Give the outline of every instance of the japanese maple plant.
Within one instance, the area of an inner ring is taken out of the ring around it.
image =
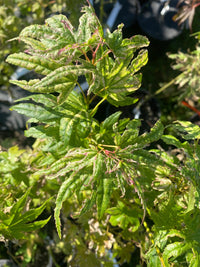
[[[18,186],[18,195],[11,187],[13,198],[8,200],[2,199],[2,210],[12,204],[12,209],[0,213],[0,232],[5,239],[25,239],[27,233],[44,226],[50,219],[36,220],[45,208],[53,207],[56,229],[60,239],[74,245],[63,248],[70,266],[86,266],[89,255],[94,254],[92,267],[103,263],[106,266],[112,266],[112,260],[108,252],[110,248],[118,262],[130,261],[131,255],[136,247],[140,248],[140,264],[146,263],[150,266],[167,266],[178,261],[189,262],[191,266],[198,266],[199,258],[199,239],[192,239],[198,229],[199,208],[197,202],[199,195],[197,175],[199,168],[197,162],[200,156],[200,149],[197,141],[200,131],[198,127],[186,122],[176,122],[172,127],[186,140],[182,143],[177,137],[163,134],[164,127],[159,120],[150,131],[140,134],[140,119],[121,118],[121,112],[117,111],[101,122],[94,117],[99,108],[105,101],[116,107],[132,105],[138,100],[131,96],[141,85],[141,74],[137,72],[149,61],[146,47],[150,44],[146,37],[138,35],[123,40],[121,24],[112,34],[109,30],[104,30],[94,12],[90,5],[83,8],[83,14],[80,18],[78,28],[74,28],[65,15],[55,15],[47,19],[44,25],[32,25],[24,28],[16,39],[26,44],[26,51],[9,55],[6,62],[37,72],[39,79],[26,80],[15,80],[10,82],[34,94],[19,100],[13,109],[29,117],[29,128],[25,131],[25,135],[36,139],[32,149],[24,151],[13,148],[1,155],[1,166],[5,168],[1,173],[1,181],[7,189],[8,183]],[[185,160],[160,148],[163,141],[168,146],[177,147],[185,156]],[[80,79],[87,81],[87,91],[83,90]],[[77,254],[86,262],[79,263]],[[28,195],[33,203],[27,206]],[[155,146],[156,142],[162,139],[160,146]],[[73,233],[78,233],[80,237]],[[72,226],[71,221],[75,222]]]

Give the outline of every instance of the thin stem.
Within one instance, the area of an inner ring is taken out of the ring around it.
[[[97,144],[100,145],[102,147],[107,147],[114,148],[118,149],[119,147],[115,145],[109,145],[101,144]]]
[[[155,92],[155,95],[159,94],[169,87],[169,86],[173,85],[178,78],[181,77],[182,73],[180,74],[173,79],[162,87]]]
[[[89,103],[92,103],[97,96],[95,93],[91,98]],[[97,92],[100,93],[108,88],[106,87],[102,88],[102,89]],[[106,98],[107,98],[107,97],[106,96]]]
[[[193,7],[194,8],[198,7],[200,4],[200,3],[196,3]]]
[[[84,99],[85,103],[88,104],[87,99],[83,90],[79,82],[78,81],[76,82],[79,87]]]
[[[98,95],[93,95],[89,101],[89,103],[92,103],[97,96]],[[89,94],[88,97],[90,97]]]
[[[101,99],[93,109],[90,114],[92,117],[93,117],[97,110],[100,105],[107,99],[107,94],[105,97]]]

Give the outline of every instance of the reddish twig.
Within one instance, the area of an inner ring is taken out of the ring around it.
[[[200,111],[186,102],[187,101],[182,101],[181,103],[185,106],[187,107],[196,113],[200,116]]]

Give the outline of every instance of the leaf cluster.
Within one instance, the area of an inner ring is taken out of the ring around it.
[[[10,65],[5,62],[6,57],[10,54],[18,51],[22,49],[23,47],[22,43],[17,41],[13,42],[8,41],[18,35],[23,28],[33,23],[42,23],[44,19],[52,14],[64,12],[64,10],[67,10],[72,18],[74,18],[74,12],[77,16],[80,5],[85,2],[82,0],[76,0],[72,3],[68,1],[64,1],[62,0],[57,3],[50,1],[45,0],[43,1],[39,0],[33,1],[21,0],[23,1],[13,0],[0,0],[0,44],[1,48],[0,55],[0,74],[0,84],[6,88],[8,88],[9,84],[9,80],[11,76],[16,69]]]
[[[24,52],[8,55],[7,62],[37,72],[41,78],[28,80],[10,81],[33,94],[20,100],[13,109],[29,117],[28,126],[25,135],[36,139],[32,149],[23,152],[15,147],[0,153],[0,167],[1,186],[3,190],[2,203],[2,211],[0,215],[0,230],[5,239],[22,239],[27,237],[27,232],[36,230],[46,224],[50,219],[36,220],[49,204],[54,210],[54,219],[58,237],[52,229],[51,237],[53,242],[50,249],[64,253],[69,264],[83,267],[88,262],[93,266],[114,266],[109,252],[110,248],[120,264],[131,260],[131,253],[140,246],[141,260],[149,266],[199,266],[199,172],[200,148],[199,143],[200,127],[189,122],[177,121],[170,126],[172,134],[167,134],[167,128],[159,121],[147,132],[141,134],[140,129],[141,121],[137,119],[121,118],[121,111],[116,111],[100,123],[94,116],[104,101],[117,107],[133,104],[136,100],[131,95],[141,86],[141,74],[137,72],[147,63],[148,57],[146,49],[149,43],[146,37],[137,35],[129,39],[122,39],[122,24],[113,33],[104,31],[91,6],[85,6],[76,28],[65,15],[56,15],[47,19],[43,25],[36,24],[24,28],[17,39],[25,43],[26,47]],[[185,55],[180,54],[179,66],[183,75],[187,76],[184,63]],[[88,87],[86,93],[79,82],[84,79]],[[3,198],[10,190],[10,197]],[[51,196],[55,200],[47,202]],[[13,190],[18,185],[18,191]],[[28,198],[33,199],[29,204]]]
[[[198,64],[200,52],[199,43],[199,39],[197,42],[196,49],[193,51],[188,51],[187,53],[181,52],[181,51],[175,54],[170,54],[167,56],[176,62],[172,66],[174,70],[177,70],[181,73],[174,79],[174,83],[177,84],[180,90],[179,94],[179,98],[182,100],[186,97],[190,97],[194,95],[198,97],[199,97],[199,66]],[[196,34],[196,37],[198,37],[198,34]]]

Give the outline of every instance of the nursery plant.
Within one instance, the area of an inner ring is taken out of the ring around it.
[[[172,68],[179,74],[173,79],[167,83],[156,92],[156,94],[158,94],[162,92],[171,86],[176,86],[177,84],[178,90],[178,99],[181,100],[194,96],[195,96],[199,97],[199,81],[198,77],[199,73],[199,64],[198,66],[199,58],[199,54],[200,46],[199,48],[200,33],[198,32],[192,35],[191,38],[195,38],[196,44],[195,49],[186,51],[187,52],[180,51],[177,53],[168,53],[168,57],[173,60],[172,63]]]
[[[36,139],[33,147],[23,150],[13,147],[0,153],[0,166],[2,195],[0,219],[0,232],[2,242],[15,244],[15,261],[28,267],[30,262],[34,263],[35,244],[45,245],[49,256],[57,264],[55,254],[60,252],[67,266],[114,266],[115,262],[121,264],[128,262],[135,266],[200,266],[199,245],[199,173],[200,147],[198,143],[200,135],[200,127],[189,122],[179,121],[165,127],[159,120],[148,132],[140,133],[141,120],[137,119],[123,118],[120,111],[110,114],[102,121],[96,118],[99,109],[104,102],[116,107],[133,105],[137,100],[133,93],[140,88],[142,77],[139,71],[148,61],[147,49],[149,42],[146,37],[138,35],[123,40],[121,24],[112,34],[109,30],[105,32],[89,3],[83,8],[78,27],[74,27],[65,15],[56,15],[47,19],[43,25],[33,25],[25,27],[14,41],[24,42],[26,46],[25,51],[8,55],[7,62],[34,71],[40,75],[38,79],[15,81],[10,82],[34,94],[20,100],[13,109],[29,117],[25,135]],[[87,81],[87,91],[83,90],[81,81]],[[52,225],[48,230],[48,224],[54,222],[56,231]]]

